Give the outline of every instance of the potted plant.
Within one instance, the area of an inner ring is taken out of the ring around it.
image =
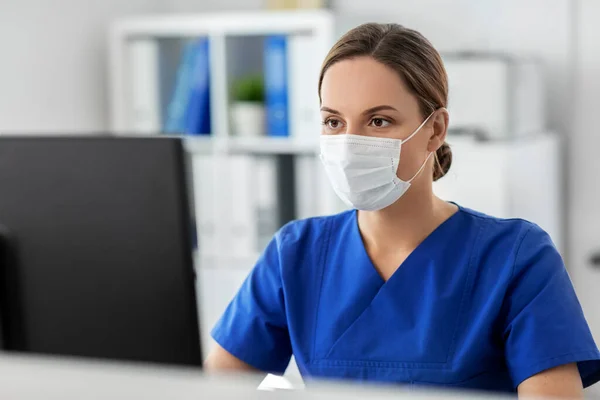
[[[258,75],[247,75],[236,80],[233,85],[232,90],[231,121],[234,134],[240,136],[261,136],[265,134],[265,117],[264,94],[264,85],[262,76]]]

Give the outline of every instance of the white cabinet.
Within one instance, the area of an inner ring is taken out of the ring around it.
[[[597,126],[598,112],[600,105],[598,94],[600,87],[600,79],[598,75],[600,68],[600,55],[598,39],[600,35],[600,25],[597,20],[600,13],[600,2],[596,0],[579,0],[575,2],[575,15],[573,21],[575,40],[577,44],[575,51],[574,73],[575,81],[574,93],[575,97],[572,107],[574,114],[572,132],[569,144],[569,177],[568,181],[569,203],[569,257],[570,273],[587,319],[597,342],[600,343],[600,269],[590,262],[591,255],[600,252],[600,158],[597,153],[600,146],[600,134]],[[600,394],[600,385],[595,385],[592,392]]]
[[[448,175],[434,184],[434,192],[443,199],[453,201],[461,205],[496,217],[509,218],[518,217],[536,223],[549,233],[559,250],[564,251],[562,220],[563,213],[562,200],[562,190],[560,139],[556,134],[542,134],[531,138],[512,141],[495,141],[479,142],[467,137],[448,137],[453,153],[453,162]]]
[[[448,75],[449,91],[448,109],[451,116],[451,128],[477,132],[486,138],[495,140],[528,136],[545,130],[546,119],[544,105],[544,91],[542,65],[535,59],[495,56],[484,53],[475,53],[468,55],[451,53],[444,56],[444,63]]]

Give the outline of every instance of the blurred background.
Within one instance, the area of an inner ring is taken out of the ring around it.
[[[0,0],[0,134],[91,134],[108,132],[126,135],[184,135],[189,155],[190,195],[194,206],[195,254],[204,349],[212,347],[207,334],[276,230],[290,220],[335,212],[345,209],[330,189],[318,162],[319,109],[316,87],[320,64],[330,46],[347,30],[363,22],[396,22],[422,32],[442,54],[449,74],[451,129],[448,140],[454,151],[454,163],[449,175],[436,184],[435,191],[442,197],[496,216],[528,218],[549,232],[563,256],[597,341],[600,337],[600,161],[600,134],[595,123],[600,103],[600,24],[600,1],[594,0],[185,0]]]

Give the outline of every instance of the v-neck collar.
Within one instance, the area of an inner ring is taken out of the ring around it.
[[[418,264],[417,259],[430,253],[427,249],[435,243],[445,234],[445,232],[453,226],[455,222],[463,212],[463,208],[459,205],[453,202],[451,203],[458,207],[457,211],[445,220],[439,225],[428,235],[424,238],[396,269],[386,281],[377,270],[368,253],[359,228],[358,219],[358,210],[353,210],[352,220],[352,229],[356,239],[360,244],[361,257],[366,260],[365,267],[370,269],[371,271],[378,279],[380,287],[395,279],[396,276],[402,273],[398,271],[404,270],[412,264]]]

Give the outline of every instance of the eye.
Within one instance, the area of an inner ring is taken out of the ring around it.
[[[342,125],[341,121],[337,120],[339,119],[331,118],[327,118],[323,123],[328,129],[335,130],[339,129]]]
[[[389,120],[382,118],[372,118],[369,124],[370,125],[377,128],[384,128],[390,125],[391,122]]]

